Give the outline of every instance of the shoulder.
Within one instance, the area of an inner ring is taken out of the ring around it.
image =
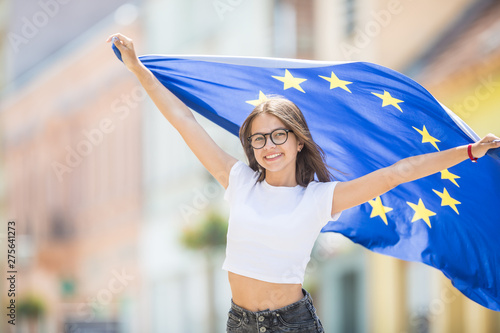
[[[332,191],[332,193],[339,182],[340,181],[320,182],[316,181],[312,181],[306,186],[306,190],[312,192]]]
[[[232,166],[232,167],[230,171],[229,178],[230,182],[232,177],[233,178],[251,178],[258,177],[260,173],[255,171],[252,169],[245,163],[239,160]]]
[[[323,221],[335,221],[340,217],[340,213],[332,215],[333,209],[333,202],[334,194],[336,186],[340,183],[339,181],[321,182],[314,181],[309,183],[306,190],[318,209],[318,213],[319,213]]]
[[[237,192],[247,187],[254,186],[257,181],[259,177],[260,173],[253,170],[245,163],[239,160],[232,166],[230,171],[229,176],[228,186],[225,193],[224,197],[227,201],[231,197]]]
[[[306,195],[313,200],[314,200],[315,204],[320,205],[331,205],[333,201],[334,192],[336,187],[340,182],[336,181],[324,182],[320,182],[314,181],[309,183],[306,189]]]

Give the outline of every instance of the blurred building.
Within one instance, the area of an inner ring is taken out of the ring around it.
[[[0,39],[0,88],[4,84],[0,99],[0,181],[0,218],[14,218],[18,222],[19,266],[19,301],[32,292],[43,299],[46,313],[36,322],[40,332],[102,331],[113,332],[210,332],[210,322],[216,322],[216,332],[224,331],[231,296],[226,273],[220,269],[224,253],[214,253],[211,264],[216,273],[211,286],[204,254],[187,251],[179,241],[184,229],[197,224],[210,208],[227,211],[221,199],[223,190],[204,169],[178,135],[150,101],[136,80],[121,64],[104,41],[109,34],[119,31],[133,37],[138,53],[207,54],[288,57],[340,61],[359,60],[372,61],[410,74],[453,110],[482,135],[487,131],[499,133],[497,107],[500,96],[496,83],[500,81],[498,2],[464,0],[424,1],[398,0],[266,0],[244,1],[163,0],[80,2],[56,0],[19,2],[0,0]],[[500,332],[499,314],[483,308],[461,296],[439,272],[420,264],[408,263],[368,251],[335,234],[320,235],[304,284],[312,293],[326,332],[454,332]],[[198,116],[200,122],[224,149],[244,160],[238,139]],[[10,327],[3,321],[0,328],[7,333]]]
[[[481,136],[491,133],[500,133],[500,113],[498,109],[500,102],[500,5],[497,1],[480,1],[471,8],[454,24],[450,26],[446,32],[422,58],[417,62],[410,69],[426,86],[436,97],[447,105]]]
[[[16,221],[17,243],[17,279],[18,329],[22,331],[34,321],[40,332],[75,332],[90,328],[123,326],[127,332],[139,330],[136,316],[130,314],[136,310],[141,283],[138,235],[142,224],[141,123],[139,104],[145,98],[134,80],[120,67],[104,42],[109,29],[119,29],[121,17],[114,15],[118,0],[90,7],[81,2],[47,1],[22,2],[9,2],[11,20],[3,33],[5,53],[8,63],[0,113],[3,163],[6,192],[5,216]],[[30,294],[40,300],[42,315],[37,318],[21,318],[20,304],[30,305]],[[131,23],[120,28],[129,33],[140,33],[139,25]],[[7,333],[11,327],[2,321],[1,325]]]
[[[7,0],[0,0],[0,90],[5,85],[7,78],[5,74],[7,65],[6,58],[6,45],[5,41],[7,26],[8,4]],[[4,215],[5,211],[5,185],[4,177],[3,148],[0,151],[0,218],[3,222],[7,217]],[[2,139],[0,135],[0,147],[2,147]],[[0,283],[0,289],[3,290],[2,285],[4,284]],[[2,264],[4,263],[0,262],[0,268],[3,268]],[[2,234],[5,231],[1,231]]]

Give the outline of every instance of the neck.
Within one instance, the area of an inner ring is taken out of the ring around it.
[[[296,176],[295,178],[295,173],[288,173],[286,174],[278,172],[271,172],[268,170],[266,170],[266,175],[265,179],[268,184],[274,186],[293,187],[297,185]]]

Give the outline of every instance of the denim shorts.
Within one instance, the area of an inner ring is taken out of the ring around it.
[[[294,303],[278,309],[253,312],[240,307],[231,300],[231,308],[228,314],[228,319],[226,327],[228,333],[258,333],[271,332],[276,333],[280,332],[295,333],[323,333],[324,330],[314,308],[310,294],[304,289],[302,289],[304,297],[300,300]]]

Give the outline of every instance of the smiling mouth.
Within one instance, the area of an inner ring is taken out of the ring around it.
[[[268,155],[264,157],[265,159],[270,160],[280,157],[283,154],[281,153],[275,153],[277,154]]]

